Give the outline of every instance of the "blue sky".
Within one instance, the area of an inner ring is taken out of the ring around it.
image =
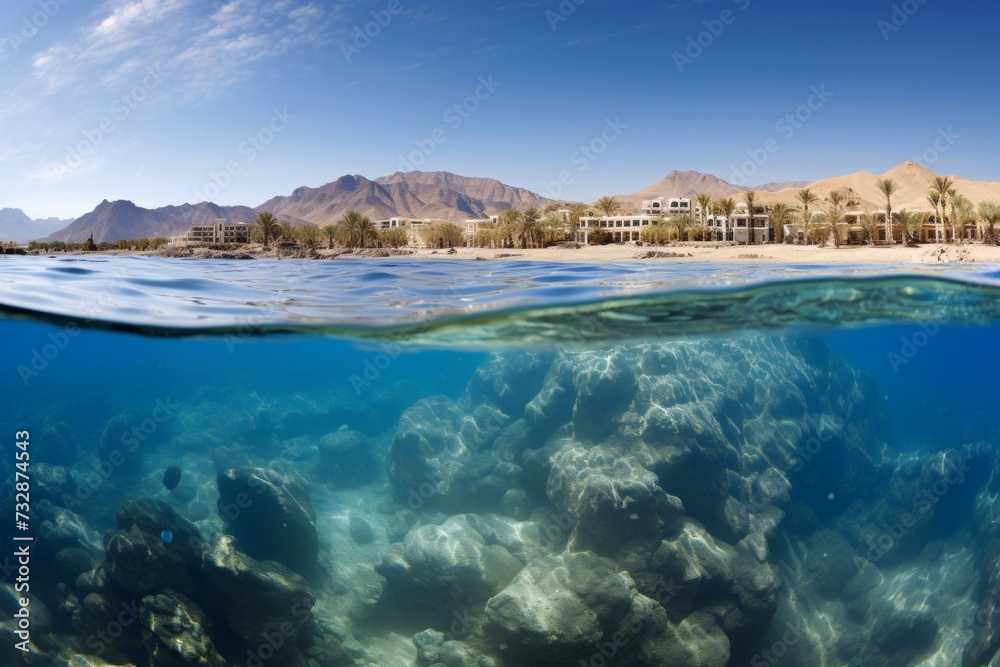
[[[545,194],[590,201],[603,195],[639,191],[674,169],[702,171],[732,181],[811,180],[863,170],[880,173],[905,160],[920,158],[937,172],[1000,181],[995,155],[1000,147],[994,119],[997,10],[987,3],[943,0],[804,2],[717,0],[624,3],[598,0],[542,0],[531,2],[452,0],[422,4],[405,0],[346,1],[290,0],[10,0],[0,10],[0,192],[0,206],[20,207],[33,217],[82,215],[104,199],[129,199],[146,208],[209,199],[218,203],[254,205],[303,185],[318,186],[347,173],[375,178],[408,167],[495,178]]]

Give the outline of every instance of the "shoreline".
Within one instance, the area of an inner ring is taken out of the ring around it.
[[[686,242],[661,246],[626,244],[574,247],[566,245],[537,249],[488,248],[456,248],[452,251],[423,248],[411,249],[373,249],[346,251],[342,249],[309,251],[304,249],[272,249],[265,251],[261,246],[223,250],[190,247],[190,252],[179,253],[177,248],[142,251],[113,250],[88,252],[42,253],[27,256],[133,256],[184,259],[303,259],[316,260],[357,259],[411,259],[556,262],[591,264],[634,262],[666,262],[678,264],[713,264],[812,265],[885,265],[1000,264],[1000,247],[981,244],[926,244],[915,247],[893,246],[844,246],[839,248],[783,244],[773,244],[746,246],[724,245],[708,242]]]

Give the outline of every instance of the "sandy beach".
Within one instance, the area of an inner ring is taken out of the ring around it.
[[[976,263],[981,264],[1000,264],[1000,247],[981,244],[924,244],[917,247],[889,246],[856,246],[828,247],[776,244],[742,246],[697,242],[669,244],[665,246],[622,244],[579,246],[568,244],[540,249],[484,248],[460,248],[441,250],[422,248],[345,250],[320,248],[315,250],[282,248],[264,249],[260,244],[228,250],[220,250],[201,247],[180,248],[167,247],[152,251],[109,250],[96,252],[43,253],[47,256],[75,255],[144,256],[172,258],[217,259],[302,259],[325,260],[348,259],[385,259],[525,261],[597,264],[633,262],[705,263],[710,264],[836,265],[898,265]]]
[[[917,247],[887,246],[844,246],[840,248],[777,244],[746,246],[721,245],[708,243],[680,243],[664,246],[637,246],[633,244],[574,247],[555,247],[528,250],[500,249],[458,248],[453,254],[446,250],[418,249],[406,257],[417,258],[515,260],[593,263],[610,263],[640,261],[657,262],[730,264],[760,263],[765,264],[813,264],[828,265],[946,263],[1000,263],[1000,247],[977,244],[950,245],[946,244],[928,244]]]

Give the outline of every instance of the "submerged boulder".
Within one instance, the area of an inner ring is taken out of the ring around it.
[[[472,515],[457,515],[438,525],[427,525],[410,531],[402,542],[394,545],[389,555],[377,566],[376,571],[387,579],[391,593],[399,600],[410,606],[433,606],[435,614],[483,602],[503,588],[523,568],[523,562],[511,552],[518,552],[517,538],[510,526],[498,518]]]
[[[216,592],[229,627],[238,635],[255,648],[266,638],[278,638],[270,643],[275,657],[294,654],[297,638],[312,618],[312,608],[316,600],[315,595],[306,580],[278,563],[270,561],[256,561],[240,551],[233,536],[223,535],[214,538],[203,556],[203,569],[208,582]]]
[[[366,436],[354,430],[345,429],[325,435],[319,442],[319,476],[330,482],[338,489],[349,489],[373,483],[377,478],[379,470],[379,461],[374,448],[374,443]]]
[[[226,667],[227,663],[218,652],[210,635],[214,625],[200,607],[180,593],[168,589],[159,594],[142,598],[139,617],[142,628],[142,641],[149,655],[151,667]]]
[[[236,538],[242,551],[256,560],[274,560],[300,573],[310,573],[315,569],[318,552],[318,538],[315,524],[316,516],[308,493],[306,481],[297,473],[257,468],[229,469],[219,474],[217,480],[220,496],[217,502],[219,515],[226,524],[227,532]]]
[[[185,593],[198,589],[201,536],[196,526],[182,518],[167,503],[146,498],[125,503],[119,511],[116,520],[116,527],[109,532],[103,567],[112,581],[129,594],[141,596],[167,586]],[[168,544],[162,537],[163,531],[170,531],[174,539]]]

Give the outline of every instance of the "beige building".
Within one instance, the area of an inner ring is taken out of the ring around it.
[[[206,225],[192,226],[181,240],[188,243],[207,244],[246,244],[250,242],[252,225],[244,222],[230,223],[224,219],[216,219],[212,225]]]

